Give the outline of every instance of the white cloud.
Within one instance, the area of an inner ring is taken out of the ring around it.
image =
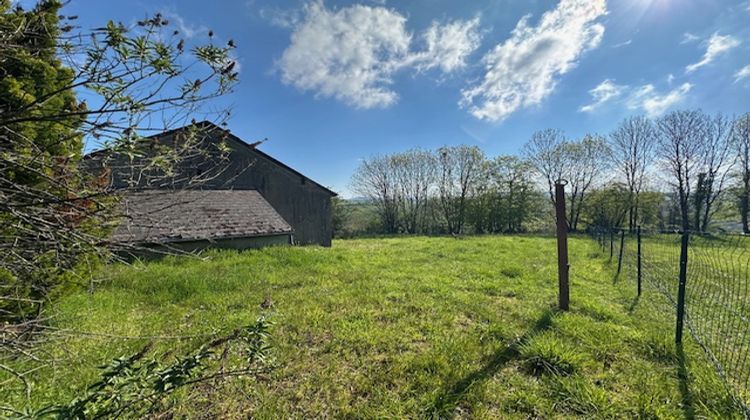
[[[702,39],[698,36],[688,32],[683,33],[683,38],[680,44],[684,44],[694,42],[699,40]]]
[[[593,99],[592,103],[581,107],[578,111],[585,112],[591,112],[593,111],[605,103],[620,96],[623,92],[626,86],[617,85],[611,79],[606,79],[597,86],[589,91],[589,92]]]
[[[259,16],[274,26],[287,29],[292,28],[298,24],[302,17],[302,9],[284,9],[276,7],[263,7],[258,12]]]
[[[479,17],[466,21],[458,20],[442,25],[437,22],[433,23],[422,35],[426,46],[426,50],[412,54],[412,58],[419,70],[424,70],[438,67],[446,74],[465,67],[468,56],[479,47],[481,39],[479,28]]]
[[[650,84],[645,85],[638,88],[632,92],[628,99],[628,107],[632,109],[642,109],[648,116],[653,117],[659,116],[665,112],[670,108],[683,100],[688,92],[692,89],[693,85],[689,83],[685,83],[680,86],[672,90],[665,93],[661,93],[657,92],[654,86]]]
[[[201,34],[207,37],[209,30],[206,26],[193,24],[187,21],[181,16],[175,12],[170,10],[161,12],[163,16],[173,23],[182,36],[189,39]]]
[[[632,39],[627,39],[629,40],[612,45],[612,48],[619,48],[621,47],[630,45],[632,43]]]
[[[278,62],[283,82],[304,91],[314,91],[317,96],[331,97],[358,108],[370,108],[387,107],[398,101],[398,94],[391,88],[394,73],[409,66],[421,70],[438,68],[447,73],[455,71],[465,66],[468,55],[480,45],[479,18],[466,21],[455,21],[442,25],[434,22],[422,35],[425,45],[424,51],[411,51],[412,35],[406,28],[407,18],[396,11],[388,8],[357,5],[336,9],[329,9],[319,0],[306,5],[301,20],[289,23],[294,27],[290,44]]]
[[[671,72],[667,77],[667,82],[670,86],[672,84],[675,79],[675,77]]]
[[[735,73],[734,78],[735,76],[735,83],[750,76],[750,65],[746,65]]]
[[[536,26],[529,26],[530,15],[523,17],[512,32],[510,38],[487,53],[483,59],[486,72],[481,83],[463,90],[461,105],[468,108],[471,114],[480,119],[500,121],[520,108],[538,104],[554,90],[558,78],[572,69],[583,53],[599,45],[603,36],[604,26],[594,21],[606,13],[605,0],[561,0],[555,9],[544,13]]]
[[[706,50],[701,60],[686,67],[686,73],[692,72],[710,63],[718,56],[741,44],[739,40],[729,35],[723,36],[715,33],[708,39]]]
[[[392,82],[392,75],[408,56],[411,37],[405,26],[406,18],[395,11],[379,7],[356,5],[336,10],[329,10],[319,1],[307,5],[305,18],[295,29],[291,37],[291,44],[284,52],[279,62],[283,81],[305,91],[311,90],[324,97],[332,97],[359,108],[387,107],[397,101],[398,95],[388,87]]]
[[[685,83],[673,89],[663,92],[658,91],[653,84],[647,84],[639,86],[617,85],[611,79],[606,79],[589,92],[594,101],[579,108],[580,112],[591,112],[606,103],[613,102],[623,104],[631,110],[638,110],[645,113],[651,117],[656,117],[664,113],[670,108],[684,100],[688,93],[694,86],[689,83]],[[669,83],[673,79],[668,76]]]

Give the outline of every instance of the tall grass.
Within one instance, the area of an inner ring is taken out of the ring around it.
[[[626,417],[678,418],[687,414],[729,418],[741,416],[697,347],[690,342],[680,357],[670,339],[674,320],[652,309],[658,299],[645,296],[635,303],[631,288],[613,287],[613,269],[592,240],[571,238],[571,312],[556,313],[555,239],[523,236],[490,236],[459,239],[419,237],[336,241],[331,249],[311,247],[271,248],[242,252],[214,252],[204,261],[170,258],[153,262],[109,267],[92,291],[82,290],[67,294],[53,305],[53,326],[65,330],[49,333],[56,338],[47,349],[57,362],[33,373],[33,400],[26,402],[15,386],[2,386],[0,399],[15,405],[70,399],[97,376],[96,366],[143,346],[148,339],[127,339],[120,336],[190,336],[206,334],[251,322],[262,312],[270,313],[275,325],[272,333],[278,367],[264,382],[238,380],[181,393],[170,402],[171,415],[184,416],[203,414],[232,417],[448,417],[452,416],[485,418]],[[198,338],[159,338],[153,352],[166,356],[198,345]],[[82,336],[78,332],[105,334]]]

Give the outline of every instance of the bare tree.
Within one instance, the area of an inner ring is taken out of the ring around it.
[[[554,184],[565,176],[567,162],[563,150],[563,146],[566,142],[563,132],[556,129],[546,129],[532,133],[531,139],[525,145],[523,149],[523,155],[533,168],[538,175],[543,178],[547,185],[548,189],[549,198],[553,205],[555,204],[554,191]]]
[[[422,220],[430,191],[435,184],[436,165],[434,156],[429,152],[415,149],[391,156],[391,162],[398,190],[397,199],[397,205],[400,214],[399,218],[405,233],[417,233],[422,225]]]
[[[610,134],[609,139],[611,158],[615,168],[624,179],[628,194],[628,227],[631,232],[639,222],[640,194],[643,188],[646,172],[653,160],[653,152],[656,139],[656,133],[654,125],[651,120],[643,116],[637,116],[624,119],[615,131]]]
[[[733,133],[733,142],[738,158],[739,163],[738,176],[740,180],[738,199],[739,209],[743,233],[750,234],[749,218],[750,208],[750,112],[740,117],[734,122]]]
[[[530,173],[530,163],[515,156],[499,156],[494,159],[491,167],[493,171],[491,175],[498,190],[502,210],[500,220],[504,225],[498,230],[508,232],[518,232],[522,230],[522,225],[529,213],[534,189]]]
[[[480,172],[484,156],[481,150],[476,147],[462,145],[451,147],[442,147],[437,151],[438,173],[438,190],[441,206],[449,233],[454,234],[462,234],[464,223],[466,218],[467,200],[473,192],[475,182]]]
[[[399,226],[399,184],[392,163],[392,158],[388,156],[376,156],[369,159],[364,159],[356,170],[352,177],[351,184],[352,190],[371,200],[376,204],[383,228],[388,233],[397,233]]]
[[[658,136],[656,151],[668,175],[668,183],[676,191],[680,212],[681,228],[686,231],[690,229],[690,200],[693,189],[691,183],[696,171],[700,170],[701,158],[704,149],[702,139],[705,122],[702,112],[693,110],[691,111],[674,111],[660,118],[656,123]]]
[[[607,164],[608,148],[606,142],[603,137],[596,135],[586,135],[583,139],[577,142],[568,142],[562,146],[565,172],[563,172],[569,183],[570,197],[568,222],[570,230],[577,232],[587,193],[597,179],[602,175]]]
[[[733,120],[721,114],[717,114],[713,117],[704,116],[702,135],[701,171],[698,175],[695,198],[694,229],[701,232],[706,231],[713,215],[718,209],[717,203],[725,191],[725,183],[732,167],[736,161],[737,157],[733,155],[732,140]]]

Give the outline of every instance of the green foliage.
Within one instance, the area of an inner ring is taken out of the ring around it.
[[[347,206],[345,201],[339,197],[333,197],[331,200],[332,228],[334,237],[341,237],[351,217],[351,207]]]
[[[583,211],[583,216],[588,225],[597,227],[620,228],[625,220],[631,204],[630,195],[627,189],[623,184],[615,183],[606,186],[600,189],[594,190],[590,193]]]
[[[0,4],[0,30],[3,52],[0,62],[0,200],[0,294],[0,320],[19,321],[35,316],[53,288],[64,280],[87,275],[79,269],[89,260],[110,258],[112,249],[122,245],[105,240],[117,222],[117,193],[146,184],[154,185],[176,175],[175,168],[191,160],[199,160],[213,169],[200,176],[183,176],[183,185],[194,185],[221,170],[221,144],[208,147],[202,144],[205,137],[195,128],[168,145],[145,140],[144,134],[160,130],[153,121],[172,122],[190,120],[201,110],[200,103],[230,91],[238,77],[230,56],[235,44],[231,41],[219,46],[212,41],[202,45],[193,40],[190,54],[186,52],[178,31],[168,29],[168,21],[159,14],[138,22],[133,29],[112,21],[91,30],[78,29],[73,23],[77,17],[63,15],[63,3],[57,0],[43,0],[30,10],[3,0]],[[95,158],[83,159],[84,141],[99,149]],[[118,161],[120,174],[109,173],[96,164]],[[128,176],[128,188],[114,188],[110,178]],[[91,104],[76,99],[77,92],[85,92]]]
[[[338,238],[349,238],[368,235],[374,235],[383,232],[378,210],[374,204],[367,202],[339,199],[335,205],[333,216],[335,221],[338,219],[341,223],[337,231],[334,223],[334,236]]]
[[[269,323],[265,317],[261,317],[252,325],[240,328],[229,335],[215,339],[201,346],[193,352],[176,358],[174,362],[168,363],[152,358],[145,358],[152,344],[129,357],[119,357],[102,367],[99,379],[87,387],[84,394],[65,404],[46,406],[35,412],[28,412],[21,417],[38,418],[53,415],[59,418],[74,419],[114,417],[141,417],[160,409],[163,402],[169,395],[184,387],[192,386],[205,380],[237,375],[252,377],[268,370],[271,365]],[[218,370],[214,364],[226,359],[231,351],[241,355],[240,367],[228,370],[223,362]],[[223,346],[223,352],[216,351]]]
[[[515,156],[501,155],[491,160],[484,162],[483,172],[477,183],[477,188],[474,195],[470,200],[468,218],[476,233],[516,233],[528,231],[530,227],[529,223],[540,214],[539,209],[544,207],[544,199],[536,190],[534,184],[529,163]]]
[[[81,184],[77,182],[77,166],[82,153],[82,136],[78,132],[82,119],[77,115],[40,121],[31,121],[13,117],[25,116],[31,118],[47,115],[72,114],[80,107],[74,92],[66,89],[73,81],[73,71],[65,66],[56,55],[57,38],[62,34],[58,15],[61,5],[58,1],[43,1],[30,11],[12,7],[6,2],[0,3],[0,28],[5,46],[0,64],[0,100],[3,116],[0,131],[0,156],[3,162],[0,166],[0,188],[7,192],[15,192],[14,198],[2,198],[4,205],[0,207],[0,235],[4,238],[22,238],[47,221],[18,211],[11,211],[4,206],[12,205],[17,196],[35,195],[37,200],[53,200],[66,196],[70,188],[81,189]],[[3,259],[0,283],[4,299],[0,300],[0,319],[12,317],[25,317],[38,311],[42,299],[64,269],[70,267],[75,261],[60,264],[58,254],[66,250],[51,245],[40,247],[28,255],[23,265],[9,264],[14,258]],[[24,241],[20,240],[14,249],[17,254],[23,254]],[[33,235],[38,247],[48,239],[41,235]],[[70,218],[63,209],[59,217]],[[6,247],[1,247],[3,253],[12,252]]]
[[[630,194],[622,183],[611,183],[590,191],[582,212],[582,219],[587,227],[622,228],[628,228],[628,209],[630,205]],[[667,229],[670,224],[668,211],[664,211],[671,203],[669,195],[658,191],[641,191],[638,197],[638,211],[635,225],[640,225],[645,228]]]
[[[643,191],[639,197],[639,221],[642,226],[647,227],[663,227],[666,222],[662,216],[661,212],[667,198],[664,193],[656,191]]]
[[[60,1],[41,1],[34,9],[28,11],[18,8],[12,8],[7,3],[0,6],[0,29],[3,34],[10,34],[9,39],[3,39],[4,44],[13,47],[4,49],[0,67],[3,76],[0,80],[0,102],[5,113],[12,114],[19,110],[30,108],[27,115],[33,116],[54,115],[77,110],[79,105],[74,92],[64,89],[72,83],[74,76],[73,71],[65,66],[56,55],[57,40],[61,33],[58,15],[61,7]],[[5,159],[17,154],[26,158],[18,165],[8,179],[23,183],[34,184],[45,181],[46,170],[50,160],[55,158],[72,159],[81,158],[82,138],[75,130],[81,123],[80,115],[65,118],[31,122],[27,121],[17,122],[3,120],[3,137],[15,140],[8,144],[3,144],[2,149]],[[75,162],[65,166],[65,170],[73,170]]]

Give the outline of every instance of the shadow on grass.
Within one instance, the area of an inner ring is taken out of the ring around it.
[[[638,296],[637,294],[631,303],[628,309],[628,313],[631,314],[634,312],[639,303],[640,298],[639,294]]]
[[[452,417],[456,406],[470,390],[474,384],[485,381],[494,375],[503,367],[510,362],[518,358],[520,354],[520,347],[537,334],[551,327],[553,318],[558,310],[551,308],[546,310],[543,314],[535,323],[533,327],[515,341],[501,349],[492,356],[487,364],[480,369],[473,372],[463,378],[445,389],[435,400],[431,408],[430,413],[433,418],[441,418]]]
[[[681,404],[684,415],[686,419],[695,419],[695,410],[693,406],[693,396],[689,386],[689,378],[686,365],[686,359],[682,343],[678,343],[676,349],[678,361],[678,373],[679,385],[681,396]]]

